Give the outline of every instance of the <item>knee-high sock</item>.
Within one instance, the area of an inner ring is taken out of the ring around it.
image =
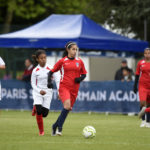
[[[38,128],[39,128],[39,132],[43,132],[44,131],[43,118],[42,113],[41,115],[37,115],[36,113],[36,117]]]
[[[142,117],[143,122],[145,119],[145,113]],[[142,107],[140,107],[140,109],[141,111]]]
[[[60,115],[59,116],[57,120],[54,124],[54,125],[52,126],[56,128],[57,126],[60,133],[62,130],[63,125],[67,116],[69,112],[70,111],[64,108],[62,109],[64,110],[62,110]]]

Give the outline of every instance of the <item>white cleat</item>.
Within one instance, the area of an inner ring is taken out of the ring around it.
[[[141,122],[140,126],[141,128],[146,127],[146,121],[145,120]]]
[[[147,121],[145,126],[146,128],[150,128],[150,123],[148,122]]]
[[[61,136],[62,136],[62,132],[56,131],[56,135]]]
[[[143,118],[142,117],[145,113],[145,111],[146,107],[142,107],[142,108],[138,115],[139,118]]]

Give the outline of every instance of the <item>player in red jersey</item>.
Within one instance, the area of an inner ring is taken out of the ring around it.
[[[61,71],[61,77],[59,89],[59,97],[63,104],[63,110],[62,110],[60,115],[55,123],[53,124],[52,129],[52,136],[57,135],[62,135],[62,128],[66,118],[70,110],[72,110],[72,108],[76,100],[80,84],[81,80],[82,82],[86,76],[87,71],[86,70],[83,62],[80,58],[76,57],[76,56],[78,52],[78,48],[77,44],[73,42],[69,42],[66,46],[66,49],[63,55],[63,58],[58,61],[54,66],[52,70],[49,72],[48,81],[48,87],[50,88],[52,84],[51,81],[51,77],[54,72]]]
[[[140,126],[141,127],[150,127],[150,108],[145,108],[150,106],[150,48],[146,48],[144,51],[144,59],[139,61],[137,65],[136,71],[136,75],[134,87],[134,92],[137,93],[135,92],[139,91],[140,107],[141,111],[139,113],[139,117],[142,118],[142,122]],[[139,82],[138,88],[137,89],[138,80]],[[146,112],[146,116],[145,118],[145,114]],[[145,119],[146,117],[146,121],[145,123]]]

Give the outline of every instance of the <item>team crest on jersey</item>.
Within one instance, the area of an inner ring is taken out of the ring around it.
[[[76,66],[79,67],[79,63],[76,63]]]

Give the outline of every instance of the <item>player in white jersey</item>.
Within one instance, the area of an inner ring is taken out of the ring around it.
[[[0,69],[5,69],[5,63],[1,57],[0,58]]]
[[[1,57],[0,58],[0,69],[5,69],[5,63]],[[1,81],[0,83],[0,101],[1,99]]]
[[[43,121],[43,117],[46,117],[48,114],[52,97],[52,87],[50,90],[47,86],[48,82],[47,81],[49,71],[51,70],[49,65],[46,62],[46,52],[43,50],[40,50],[36,51],[35,55],[33,55],[33,59],[39,64],[33,69],[31,77],[31,83],[33,90],[32,94],[33,94],[34,105],[34,109],[36,113],[36,118],[39,130],[39,135],[44,135],[44,128]],[[58,73],[53,74],[53,77],[56,83],[57,89],[59,89],[60,75],[59,71]]]

